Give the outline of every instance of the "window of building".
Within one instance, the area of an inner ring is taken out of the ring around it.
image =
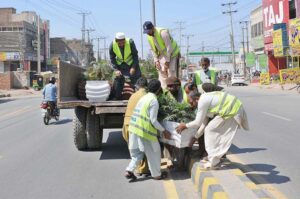
[[[20,32],[23,31],[23,27],[19,27],[19,30]]]
[[[295,0],[289,0],[289,11],[290,19],[292,19],[296,18],[296,11]]]

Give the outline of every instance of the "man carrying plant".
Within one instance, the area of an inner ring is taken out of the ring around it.
[[[179,65],[180,51],[179,47],[176,42],[169,33],[168,29],[156,27],[150,21],[146,21],[143,25],[144,33],[148,35],[148,41],[150,45],[152,52],[154,58],[155,66],[159,73],[159,79],[162,85],[162,88],[166,89],[166,78],[172,76],[179,77]]]
[[[115,38],[111,44],[109,49],[110,59],[114,72],[115,78],[113,87],[113,91],[112,95],[114,99],[121,100],[122,98],[122,93],[125,81],[125,77],[130,79],[132,85],[134,85],[139,77],[142,75],[140,70],[138,56],[138,52],[135,45],[133,40],[125,37],[125,33],[117,32]]]
[[[162,90],[161,87],[161,83],[157,80],[151,80],[148,85],[148,93],[141,98],[138,102],[133,112],[129,125],[129,149],[131,157],[131,161],[126,169],[125,176],[128,179],[135,180],[136,176],[134,175],[134,171],[139,163],[141,162],[145,154],[147,157],[149,167],[152,177],[156,180],[164,179],[167,175],[167,173],[161,172],[161,152],[160,145],[158,141],[159,132],[162,132],[162,134],[166,139],[170,139],[170,132],[166,131],[157,120],[157,116],[159,107],[159,104],[157,100],[157,96],[161,94]]]
[[[133,112],[138,102],[143,96],[147,94],[147,79],[143,77],[142,77],[138,79],[136,84],[135,86],[137,91],[129,98],[125,114],[123,128],[122,133],[123,137],[128,144],[129,138],[129,133],[128,129],[131,117],[133,114]],[[147,162],[146,156],[144,156],[143,160],[142,160],[137,169],[138,174],[146,174],[146,175],[150,174],[150,173]]]
[[[197,115],[195,120],[186,124],[182,123],[176,128],[177,132],[181,133],[184,129],[194,127],[200,127],[205,119],[211,118],[212,119],[205,128],[204,132],[205,136],[205,147],[208,154],[207,161],[202,161],[203,165],[202,165],[204,169],[213,168],[219,164],[222,156],[227,152],[231,145],[234,136],[238,128],[242,127],[243,129],[248,130],[248,122],[246,114],[241,102],[237,97],[221,91],[215,91],[217,92],[205,93],[200,96],[195,95],[191,94],[191,103],[198,103],[198,110]],[[195,140],[201,136],[202,131],[198,131],[194,138],[191,141],[191,146]]]
[[[193,82],[198,86],[204,83],[211,83],[215,85],[219,84],[218,83],[217,78],[217,73],[215,69],[209,68],[210,66],[210,62],[209,58],[205,57],[203,57],[202,59],[201,57],[200,65],[202,68],[201,70],[197,70],[194,74],[194,77]]]

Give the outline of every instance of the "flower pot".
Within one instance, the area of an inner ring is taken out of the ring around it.
[[[94,102],[103,102],[107,100],[110,94],[111,89],[108,81],[87,81],[86,84],[85,89],[86,87],[86,96],[89,101]]]

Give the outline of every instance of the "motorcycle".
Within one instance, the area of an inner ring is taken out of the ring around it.
[[[50,120],[53,119],[55,119],[57,122],[59,119],[59,110],[55,105],[53,102],[49,102],[43,101],[41,105],[42,111],[43,120],[45,125],[48,125]]]

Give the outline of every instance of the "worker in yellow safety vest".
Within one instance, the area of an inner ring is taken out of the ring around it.
[[[160,136],[170,139],[171,134],[157,121],[157,117],[159,106],[157,99],[157,97],[162,93],[161,84],[158,80],[153,79],[149,82],[148,87],[148,93],[141,98],[138,102],[135,108],[131,117],[128,130],[129,132],[129,149],[131,157],[131,160],[129,164],[126,169],[125,177],[131,181],[136,179],[134,172],[137,166],[142,160],[145,154],[147,157],[148,165],[152,176],[154,179],[159,180],[165,178],[168,174],[165,172],[161,172],[161,150],[158,138]]]
[[[193,81],[197,86],[197,87],[204,83],[211,83],[215,85],[219,84],[218,83],[217,74],[217,72],[215,68],[210,68],[210,62],[209,58],[205,57],[203,57],[202,59],[201,57],[200,66],[203,68],[194,72],[194,77]]]
[[[139,77],[141,77],[141,73],[139,65],[138,52],[135,45],[133,40],[125,37],[125,33],[119,32],[115,34],[115,38],[111,44],[109,48],[109,52],[111,64],[114,71],[115,80],[114,81],[112,96],[111,97],[119,101],[122,97],[122,92],[124,85],[125,77],[129,77],[132,85],[134,85]]]
[[[247,116],[245,111],[240,100],[236,97],[225,92],[219,91],[214,92],[205,93],[200,96],[200,93],[192,92],[190,95],[191,104],[197,107],[197,114],[195,120],[186,124],[182,123],[176,129],[178,133],[181,133],[184,129],[193,127],[198,128],[209,118],[212,120],[205,126],[203,131],[198,131],[191,141],[190,146],[204,133],[205,139],[205,148],[208,154],[207,158],[203,159],[201,162],[202,167],[206,169],[216,167],[220,162],[221,157],[227,152],[231,145],[234,136],[237,131],[237,129],[241,127],[247,130],[249,129],[248,124]]]
[[[162,85],[162,88],[166,89],[166,78],[172,76],[179,77],[179,72],[180,70],[179,65],[180,53],[180,49],[176,42],[169,33],[168,29],[156,27],[150,21],[146,21],[143,26],[144,33],[148,35],[148,41],[154,58],[155,66],[159,73],[159,79]]]
[[[168,77],[166,80],[167,87],[166,91],[169,91],[172,95],[172,96],[177,102],[189,104],[188,95],[185,90],[183,86],[182,87],[181,82],[178,78],[171,76],[173,77]]]

